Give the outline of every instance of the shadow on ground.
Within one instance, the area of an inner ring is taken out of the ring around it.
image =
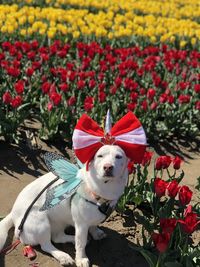
[[[186,162],[189,160],[194,159],[194,154],[199,155],[200,153],[200,137],[192,138],[190,137],[186,138],[188,137],[181,138],[183,137],[178,138],[172,137],[171,139],[163,140],[162,140],[158,142],[150,142],[149,146],[154,149],[157,154],[160,155],[164,155],[169,154],[183,158]]]
[[[91,266],[100,267],[148,267],[148,265],[142,256],[132,249],[130,245],[134,245],[133,243],[127,240],[124,236],[120,234],[116,231],[106,227],[100,227],[107,233],[108,237],[102,240],[98,241],[90,240],[86,248],[87,255],[91,262]],[[16,266],[20,266],[24,267],[32,263],[22,256],[22,248],[21,244],[17,249],[4,257],[0,257],[0,267],[7,267]],[[46,253],[42,252],[39,247],[36,247],[37,254],[38,256],[35,260],[35,262],[39,262],[41,267],[54,266],[61,266],[59,263]],[[56,247],[63,251],[67,252],[75,260],[75,250],[74,245],[70,244],[56,244]],[[7,246],[12,243],[12,233],[11,233],[7,242]]]
[[[18,180],[17,174],[21,175],[25,173],[32,176],[37,177],[41,176],[41,175],[48,171],[44,163],[43,156],[46,151],[57,152],[55,153],[61,154],[68,158],[71,157],[67,154],[71,152],[69,150],[66,146],[66,143],[62,142],[58,142],[49,144],[39,140],[36,148],[30,148],[27,144],[27,142],[21,142],[18,145],[14,144],[9,144],[3,141],[0,141],[0,149],[1,153],[0,162],[0,174],[5,173]]]

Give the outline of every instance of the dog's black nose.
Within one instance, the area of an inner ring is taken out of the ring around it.
[[[103,167],[105,172],[107,173],[111,173],[113,170],[113,165],[109,164],[105,164]]]

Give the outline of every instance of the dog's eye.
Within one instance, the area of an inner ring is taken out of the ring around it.
[[[123,157],[120,155],[116,155],[116,159],[121,159]]]
[[[101,155],[97,155],[98,158],[102,158],[104,156],[100,154]]]

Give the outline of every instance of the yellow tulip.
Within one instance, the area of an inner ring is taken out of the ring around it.
[[[7,31],[7,28],[4,24],[1,28],[1,32],[4,33],[8,32]]]
[[[22,28],[20,31],[20,34],[24,36],[28,35],[27,34],[27,30]]]
[[[46,33],[46,29],[44,28],[40,28],[39,30],[39,34],[44,35]],[[53,31],[52,30],[52,32],[53,32]]]
[[[13,25],[8,25],[7,28],[7,32],[9,33],[13,33],[14,31],[14,29]]]
[[[150,39],[151,42],[154,43],[158,40],[157,39],[156,36],[151,36]]]
[[[180,41],[180,46],[181,48],[186,47],[184,46],[188,43],[184,40]]]
[[[173,43],[175,42],[175,36],[172,35],[170,38],[170,42]]]
[[[32,35],[34,31],[33,30],[33,29],[29,27],[27,30],[27,34],[30,35]]]
[[[114,35],[113,32],[109,32],[108,34],[108,38],[111,39],[113,39]]]
[[[47,31],[47,35],[50,39],[54,38],[54,37],[56,33],[55,31],[49,30]]]
[[[196,44],[197,40],[197,39],[193,37],[192,39],[191,37],[191,44],[194,45]]]
[[[33,23],[35,19],[33,15],[29,15],[31,16],[28,16],[28,21],[30,24],[34,24]]]
[[[22,16],[18,18],[18,21],[19,25],[22,25],[26,23],[26,17],[24,16]]]
[[[73,37],[74,38],[78,38],[80,36],[80,32],[79,31],[75,31],[72,33]]]

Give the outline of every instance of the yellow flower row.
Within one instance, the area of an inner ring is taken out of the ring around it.
[[[57,7],[70,6],[75,6],[83,8],[87,8],[91,7],[99,9],[112,11],[117,12],[121,10],[130,11],[134,13],[151,14],[164,17],[170,17],[179,19],[184,18],[194,19],[198,19],[200,15],[200,7],[199,0],[139,0],[106,0],[102,1],[96,0],[43,0],[46,4]],[[17,3],[33,4],[31,3],[38,4],[42,1],[39,0],[18,0]]]
[[[12,33],[17,32],[23,35],[30,35],[38,33],[42,35],[46,34],[50,38],[54,38],[56,34],[66,35],[71,33],[75,39],[82,35],[88,36],[93,35],[97,37],[107,37],[111,39],[117,37],[132,36],[149,37],[152,42],[160,41],[163,42],[174,42],[176,37],[178,37],[182,40],[181,45],[184,46],[189,38],[192,44],[195,44],[200,35],[200,24],[192,19],[180,19],[175,16],[166,16],[149,14],[143,15],[137,15],[131,10],[126,9],[126,11],[122,14],[116,10],[116,11],[110,8],[115,6],[119,8],[119,4],[123,7],[133,2],[137,5],[137,2],[144,3],[154,2],[152,1],[138,1],[118,0],[106,1],[114,4],[105,11],[100,10],[100,11],[96,13],[89,12],[88,9],[65,9],[49,7],[41,8],[39,7],[25,6],[21,8],[17,5],[0,5],[0,31],[3,33]],[[90,0],[70,0],[69,2],[77,2],[82,3]],[[177,1],[167,2],[174,4],[181,1]],[[67,2],[66,0],[57,0],[57,2]],[[157,9],[152,9],[152,13]],[[146,9],[147,11],[148,4],[146,4]],[[98,0],[89,1],[93,2]]]

